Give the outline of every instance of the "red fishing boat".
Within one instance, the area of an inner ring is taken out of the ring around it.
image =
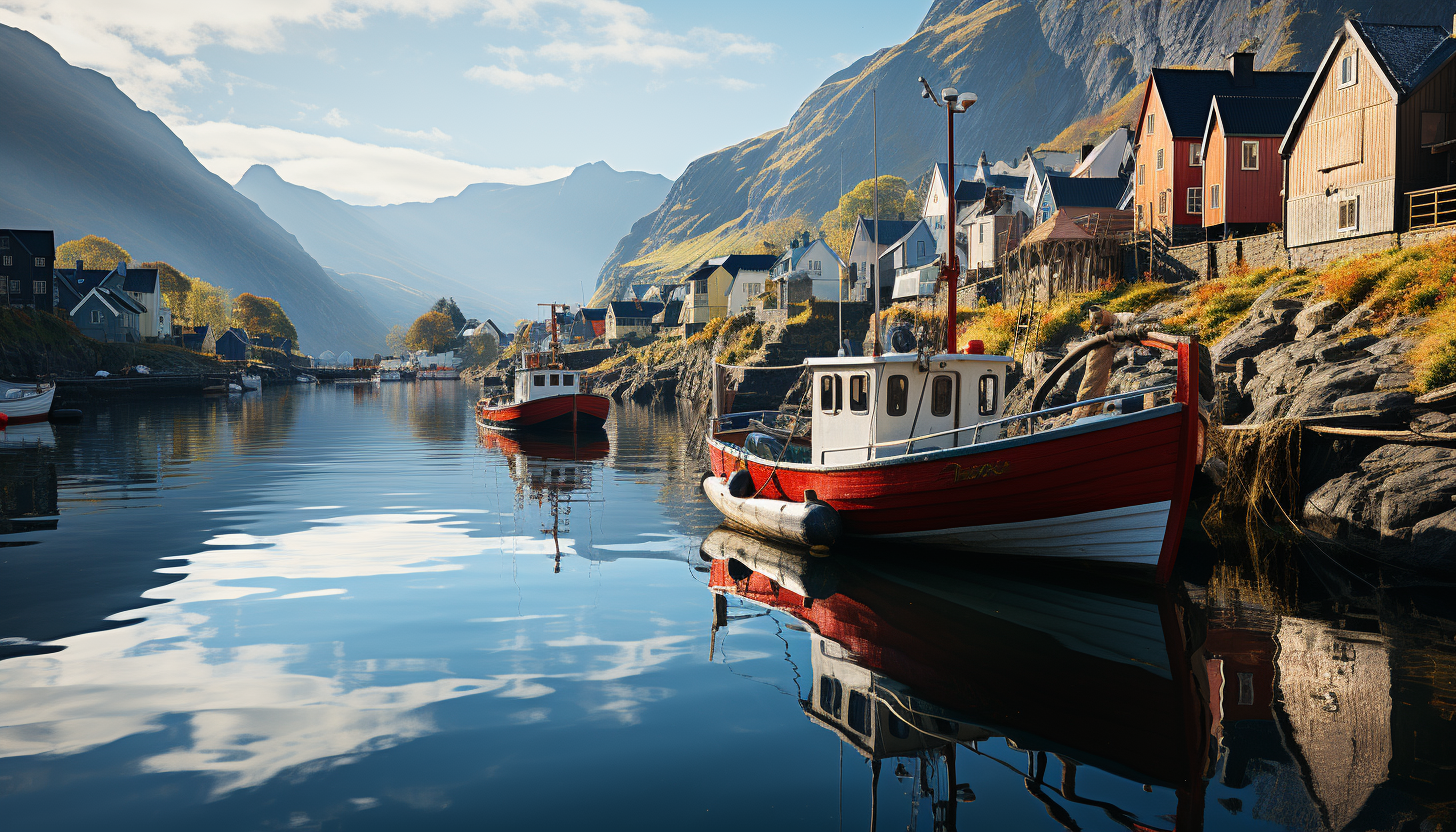
[[[490,398],[481,397],[476,406],[476,418],[479,426],[501,429],[539,429],[563,431],[597,430],[602,427],[608,415],[610,401],[607,397],[584,392],[580,374],[565,367],[559,359],[556,324],[556,308],[553,304],[551,318],[552,347],[549,353],[523,352],[517,367],[513,368],[510,393]]]

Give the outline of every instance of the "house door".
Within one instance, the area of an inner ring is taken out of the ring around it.
[[[950,372],[931,372],[923,392],[918,415],[913,432],[913,436],[922,436],[951,430],[959,426],[960,396],[959,374]],[[951,434],[913,443],[908,452],[914,452],[955,447],[958,443],[958,436]]]

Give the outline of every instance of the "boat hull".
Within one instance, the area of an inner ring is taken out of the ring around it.
[[[0,398],[0,410],[7,418],[7,424],[12,425],[46,421],[50,416],[56,387],[52,386],[37,395],[20,398]]]
[[[577,394],[546,397],[516,404],[494,407],[477,404],[477,421],[483,426],[506,429],[576,430],[600,429],[604,424],[608,413],[610,400],[602,396],[591,394]]]

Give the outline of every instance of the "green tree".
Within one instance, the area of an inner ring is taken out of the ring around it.
[[[874,179],[866,179],[841,197],[838,206],[825,214],[819,223],[827,245],[847,261],[858,216],[874,217]],[[921,209],[919,199],[903,178],[886,175],[879,177],[879,219],[886,220],[917,217]]]
[[[461,331],[466,323],[466,318],[456,304],[453,298],[439,298],[432,307],[430,311],[434,311],[441,312],[449,316],[452,325],[457,333]]]
[[[499,344],[493,334],[486,327],[482,326],[477,328],[474,334],[465,340],[463,351],[463,362],[465,366],[481,366],[488,365],[496,361],[500,354]]]
[[[404,353],[408,349],[407,342],[407,330],[401,325],[397,324],[393,325],[385,337],[385,345],[387,350],[394,355],[399,355]]]
[[[250,293],[239,295],[233,305],[233,315],[234,325],[242,327],[251,334],[268,334],[289,339],[297,343],[296,329],[278,302],[272,298],[257,296]]]
[[[120,262],[130,263],[131,256],[127,251],[106,238],[95,235],[88,235],[78,240],[68,241],[57,248],[55,264],[61,268],[71,268],[77,260],[82,260],[86,269],[113,269]]]
[[[431,310],[418,317],[411,326],[406,336],[407,346],[413,350],[424,350],[436,352],[449,348],[455,339],[457,332],[449,315],[441,311]]]
[[[224,289],[194,278],[182,309],[173,309],[174,320],[180,318],[183,325],[196,326],[204,325],[225,328],[232,326],[232,315],[233,303],[230,294]]]

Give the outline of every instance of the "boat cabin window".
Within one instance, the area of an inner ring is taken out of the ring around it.
[[[546,382],[546,378],[544,374],[535,374],[533,378],[533,382],[534,386],[545,386]]]
[[[868,698],[862,692],[853,690],[849,693],[847,721],[852,729],[865,736],[870,736],[870,710]]]
[[[849,394],[848,398],[850,411],[857,414],[863,414],[868,413],[869,406],[868,385],[868,374],[854,374],[849,377]]]
[[[983,375],[979,382],[979,416],[995,416],[997,411],[997,377],[993,375]]]
[[[573,374],[563,374],[561,378],[562,384],[565,386],[570,386],[573,384],[574,378]]]
[[[841,712],[841,706],[842,688],[838,680],[826,675],[819,678],[819,702],[821,711],[833,717],[838,718]]]
[[[560,386],[560,378],[558,374],[551,374],[550,379],[550,386]]]
[[[904,375],[893,375],[888,378],[887,391],[887,400],[886,411],[888,416],[901,416],[906,413],[908,400],[908,377]]]
[[[911,726],[892,712],[887,715],[887,720],[890,734],[899,739],[907,739],[910,735]]]
[[[821,389],[820,393],[821,411],[825,413],[837,413],[841,410],[842,392],[841,378],[836,374],[826,374],[821,377]]]
[[[933,380],[932,387],[931,412],[933,417],[944,417],[951,413],[953,405],[953,378],[948,375],[939,375]]]

